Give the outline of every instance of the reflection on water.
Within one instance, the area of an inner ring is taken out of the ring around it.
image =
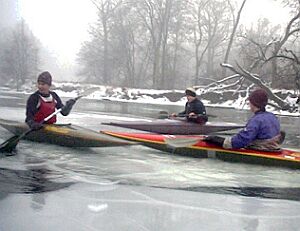
[[[0,200],[6,197],[10,193],[19,193],[32,194],[32,201],[31,205],[33,209],[41,209],[45,203],[45,196],[44,192],[54,191],[68,187],[76,182],[55,182],[48,179],[49,178],[55,178],[55,175],[60,175],[47,169],[40,169],[16,170],[0,168]],[[150,187],[159,188],[182,190],[188,191],[220,194],[241,195],[239,196],[254,197],[276,199],[280,199],[300,201],[300,187],[238,187],[216,186],[206,186],[184,187],[175,188],[173,187],[153,186],[149,185]],[[132,179],[127,179],[126,182],[124,180],[118,183],[121,185],[140,186],[144,186],[143,182]],[[86,175],[85,181],[89,183],[93,183],[93,181],[87,181],[89,175]],[[96,180],[94,184],[97,184]]]
[[[58,190],[64,188],[68,187],[74,183],[70,182],[54,182],[48,179],[48,176],[53,176],[54,172],[47,169],[38,169],[18,170],[14,169],[0,168],[0,193],[39,193]]]

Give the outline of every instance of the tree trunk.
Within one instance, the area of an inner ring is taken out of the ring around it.
[[[230,34],[230,39],[228,44],[224,59],[224,63],[227,63],[228,61],[231,49],[234,39],[235,34],[239,23],[242,11],[245,4],[247,0],[243,0],[243,2],[238,12],[237,18],[235,22],[234,23],[233,29],[231,35]],[[224,68],[222,70],[222,77],[225,77],[226,75],[226,70],[228,69]]]

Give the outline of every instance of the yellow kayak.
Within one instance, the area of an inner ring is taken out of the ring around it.
[[[99,134],[99,133],[89,129],[74,125],[70,124],[53,124],[49,125],[45,125],[41,130],[31,132],[23,138],[25,139],[37,142],[42,142],[54,144],[63,146],[72,147],[103,147],[118,146],[129,145],[133,142],[126,141],[103,134]],[[14,121],[10,120],[0,119],[0,126],[1,126],[11,132],[15,135],[19,135],[21,134],[29,129],[27,124],[23,122]]]

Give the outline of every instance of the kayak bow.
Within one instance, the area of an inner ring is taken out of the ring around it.
[[[44,125],[44,127],[37,131],[32,131],[23,138],[25,139],[37,142],[42,142],[71,147],[98,147],[119,146],[128,145],[132,144],[132,143],[103,134],[99,134],[98,132],[78,126],[70,124],[64,124],[58,125],[54,124]],[[11,132],[16,135],[19,135],[28,130],[28,124],[10,120],[0,119],[0,126]]]

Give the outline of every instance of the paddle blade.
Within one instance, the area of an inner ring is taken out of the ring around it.
[[[165,138],[164,140],[166,144],[172,147],[177,148],[184,147],[188,147],[196,144],[201,140],[203,139],[195,137],[190,137],[188,138]]]
[[[7,140],[1,144],[0,145],[0,152],[4,153],[5,152],[12,152],[14,150],[18,143],[20,139],[20,136],[16,135],[12,137]]]
[[[99,87],[89,87],[91,88],[84,89],[80,91],[77,92],[78,95],[79,96],[74,99],[76,100],[82,97],[85,97],[91,94],[100,89]]]
[[[160,111],[158,117],[158,119],[168,119],[170,117],[168,112],[166,111]]]

